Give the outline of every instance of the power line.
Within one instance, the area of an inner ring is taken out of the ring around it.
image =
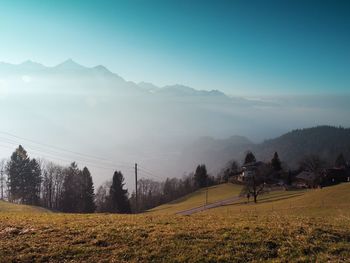
[[[45,158],[57,161],[70,162],[73,160],[67,158],[67,154],[75,161],[81,162],[93,167],[102,169],[115,170],[119,167],[123,167],[125,169],[134,170],[134,164],[129,163],[125,162],[116,162],[102,157],[91,155],[86,154],[66,149],[52,145],[25,138],[6,132],[0,130],[0,134],[12,137],[13,138],[0,137],[0,142],[5,143],[16,146],[23,143],[21,140],[29,142],[30,144],[25,146],[35,153],[40,155]],[[161,176],[155,175],[158,174],[149,169],[138,166],[138,170],[148,177],[152,177],[158,180],[164,180]],[[0,145],[2,148],[14,149],[9,146]],[[73,155],[75,155],[81,156],[79,157]]]
[[[145,173],[152,175],[161,179],[163,179],[163,177],[156,174],[159,174],[155,172],[154,172],[151,170],[147,168],[141,167],[139,165],[139,169],[143,171]]]
[[[44,143],[39,142],[35,140],[30,139],[18,136],[17,135],[2,131],[0,131],[0,134],[2,134],[21,140],[27,141],[34,144],[40,145],[47,148],[52,148],[56,150],[66,152],[74,155],[78,155],[89,159],[93,159],[105,162],[108,162],[112,164],[115,164],[118,163],[114,161],[103,157],[98,157],[100,156],[86,154],[71,150]],[[117,162],[122,165],[126,165],[133,166],[133,164],[132,163],[122,162]]]
[[[142,174],[147,176],[148,177],[153,177],[153,178],[158,180],[162,180],[164,179],[160,177],[151,173],[145,171],[141,169],[138,170],[141,171]]]
[[[69,158],[71,158],[75,160],[80,162],[89,163],[94,165],[98,164],[99,165],[108,166],[112,168],[110,169],[115,169],[117,165],[119,167],[130,168],[131,166],[132,165],[127,165],[123,163],[117,162],[113,162],[107,163],[80,157],[73,156]],[[49,155],[62,157],[67,158],[66,154],[64,154],[60,152],[49,149],[44,149],[39,146],[37,146],[29,145],[25,147],[31,149],[40,153],[42,152]],[[0,143],[1,141],[6,143],[15,145],[22,144],[22,142],[7,138],[0,137]]]

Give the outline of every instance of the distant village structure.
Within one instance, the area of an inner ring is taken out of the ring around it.
[[[241,169],[241,173],[237,175],[237,181],[243,183],[247,181],[253,176],[256,174],[258,168],[265,164],[264,163],[260,161],[256,161],[254,162],[250,162],[246,164],[243,165]]]
[[[301,168],[295,171],[282,171],[284,170],[277,171],[273,168],[271,162],[267,163],[254,160],[256,161],[249,162],[242,165],[240,171],[232,176],[231,181],[242,184],[245,184],[250,181],[252,177],[260,177],[258,171],[266,167],[272,167],[266,170],[264,176],[264,183],[270,186],[285,186],[286,188],[294,188],[298,189],[305,188],[316,188],[328,186],[346,182],[350,182],[350,162],[345,162],[341,165],[335,165],[332,167],[324,168],[316,170]]]

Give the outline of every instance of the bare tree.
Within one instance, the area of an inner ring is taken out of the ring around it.
[[[111,185],[112,185],[112,181],[108,181],[106,182],[97,188],[96,194],[95,196],[96,212],[107,212],[108,210],[108,197]]]
[[[5,175],[6,169],[6,163],[7,163],[6,159],[2,159],[1,161],[0,159],[0,188],[1,200],[4,200],[5,195],[4,194],[6,191],[6,179]]]
[[[271,174],[272,170],[270,166],[265,164],[261,164],[261,165],[254,168],[254,169],[250,174],[245,180],[245,184],[242,190],[241,195],[247,195],[247,197],[253,196],[254,201],[256,204],[257,202],[258,195],[259,196],[265,192],[266,180],[267,180],[269,175]]]
[[[316,155],[308,155],[310,156],[305,156],[300,162],[300,169],[307,172],[312,173],[314,174],[314,178],[313,183],[312,181],[314,187],[320,184],[323,176],[324,170],[326,166],[326,162]]]
[[[60,199],[62,191],[62,187],[64,179],[64,168],[52,162],[44,160],[41,160],[41,167],[43,175],[42,188],[42,202],[45,207],[52,209],[58,209],[60,204]]]

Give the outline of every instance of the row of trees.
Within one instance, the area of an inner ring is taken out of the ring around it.
[[[138,198],[137,203],[135,192],[132,193],[129,199],[131,211],[136,211],[141,212],[165,203],[167,203],[193,192],[202,187],[209,186],[215,184],[216,182],[212,176],[208,175],[206,166],[202,164],[197,166],[195,172],[185,175],[181,178],[168,178],[163,181],[155,181],[151,179],[144,178],[138,179]],[[96,196],[97,212],[108,212],[109,195],[110,195],[109,190],[113,182],[106,182],[97,189]],[[123,210],[119,210],[119,212],[124,212]]]
[[[19,146],[13,153],[8,161],[4,160],[0,162],[0,187],[1,199],[5,198],[11,202],[32,205],[38,205],[50,209],[70,213],[88,213],[99,212],[128,213],[136,211],[136,202],[138,205],[137,211],[143,211],[161,204],[169,202],[192,192],[199,188],[215,184],[214,178],[208,175],[207,170],[205,165],[198,165],[194,173],[187,175],[180,179],[176,178],[168,178],[164,181],[159,182],[148,179],[141,178],[138,182],[138,198],[137,202],[135,193],[131,194],[130,199],[126,188],[125,190],[124,175],[119,171],[115,171],[112,180],[105,183],[98,188],[95,195],[93,180],[90,172],[88,168],[79,169],[78,165],[74,161],[70,166],[65,167],[49,161],[32,159],[28,155],[23,147]]]
[[[11,202],[32,205],[37,205],[54,210],[72,213],[91,213],[95,212],[96,208],[94,186],[91,174],[88,168],[79,169],[77,164],[74,162],[68,167],[64,167],[48,161],[42,160],[31,159],[23,147],[19,146],[13,153],[8,161],[2,160],[0,163],[0,189],[1,199],[6,199]],[[106,201],[103,205],[105,211],[127,213],[131,211],[127,191],[123,188],[124,184],[124,178],[121,172],[115,171],[111,184],[106,195]]]

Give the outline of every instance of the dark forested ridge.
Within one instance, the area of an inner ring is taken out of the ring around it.
[[[266,141],[256,147],[256,151],[259,157],[264,159],[269,157],[273,151],[277,151],[280,153],[280,157],[291,166],[296,166],[303,156],[311,154],[316,154],[330,163],[334,163],[334,156],[336,156],[342,152],[347,159],[350,155],[350,129],[348,128],[325,126],[320,126],[311,128],[294,130],[275,139],[269,140]]]
[[[274,152],[278,152],[282,161],[292,168],[296,167],[301,159],[306,155],[312,154],[316,154],[331,163],[334,163],[334,159],[339,153],[343,153],[346,158],[350,157],[350,128],[326,126],[317,126],[317,127],[294,130],[274,139],[267,140],[259,144],[252,143],[247,138],[239,136],[234,136],[228,139],[215,139],[208,137],[202,138],[185,149],[179,162],[185,164],[192,162],[199,163],[201,162],[206,164],[210,172],[215,172],[222,168],[227,162],[233,159],[242,162],[247,150],[253,151],[259,160],[269,160],[273,156]]]

